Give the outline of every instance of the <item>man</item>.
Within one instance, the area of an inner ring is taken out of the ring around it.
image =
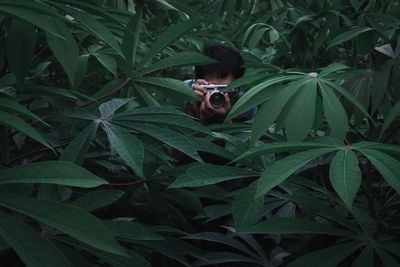
[[[195,67],[195,76],[196,78],[192,84],[193,91],[202,98],[202,102],[193,103],[189,103],[188,109],[188,113],[193,116],[200,119],[203,124],[223,123],[232,106],[243,93],[237,89],[235,90],[233,94],[224,93],[225,105],[217,108],[213,107],[210,101],[210,91],[204,88],[204,85],[226,85],[243,76],[245,69],[243,68],[244,60],[237,50],[221,44],[213,44],[211,45],[206,45],[203,52],[205,55],[218,61],[218,63],[198,66]],[[251,119],[253,116],[255,111],[253,110],[249,112],[235,119],[235,120],[240,121]]]

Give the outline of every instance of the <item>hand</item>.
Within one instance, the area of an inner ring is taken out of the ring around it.
[[[202,79],[197,79],[195,84],[192,85],[192,88],[197,95],[203,99],[207,92],[207,90],[201,86],[203,85],[207,85],[209,84],[206,80]]]

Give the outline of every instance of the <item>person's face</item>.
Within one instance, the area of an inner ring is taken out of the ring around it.
[[[226,84],[227,85],[234,81],[235,79],[235,77],[231,74],[224,78],[220,78],[215,75],[211,74],[212,75],[207,75],[206,74],[205,79],[209,84],[224,85]]]

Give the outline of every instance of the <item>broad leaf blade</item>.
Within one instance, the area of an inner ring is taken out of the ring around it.
[[[96,191],[91,191],[81,196],[75,200],[72,204],[85,210],[89,212],[113,203],[119,199],[121,198],[121,197],[124,193],[123,191],[115,190],[94,190]]]
[[[104,251],[117,254],[118,255],[127,256],[126,252],[122,249],[104,225],[94,216],[80,208],[74,206],[47,200],[41,200],[14,194],[0,193],[0,205],[9,209],[17,211],[55,228],[89,245]]]
[[[91,143],[97,131],[99,123],[98,121],[94,121],[90,124],[75,137],[66,148],[63,152],[59,160],[64,161],[68,161],[73,162],[78,165],[82,165],[89,149]]]
[[[310,130],[313,124],[315,115],[315,105],[312,103],[315,103],[317,95],[317,83],[313,80],[309,80],[296,96],[286,118],[285,126],[287,137],[289,141],[301,141],[306,137]]]
[[[55,184],[73,186],[88,188],[106,184],[108,182],[100,178],[85,169],[70,162],[62,161],[41,161],[43,162],[32,163],[27,165],[6,169],[0,170],[0,184],[23,183],[36,183]]]
[[[383,153],[376,150],[368,149],[356,149],[365,155],[383,177],[388,184],[392,187],[400,194],[400,161],[388,155]]]
[[[126,130],[118,126],[108,123],[102,123],[103,127],[107,134],[108,139],[112,150],[116,152],[129,167],[140,177],[144,176],[143,175],[142,167],[144,159],[144,150],[142,142],[137,138]]]
[[[5,43],[5,52],[9,65],[11,69],[14,73],[17,79],[19,84],[22,84],[31,67],[35,51],[36,45],[36,31],[34,27],[28,23],[13,19],[11,23],[10,27],[7,33],[7,37]]]
[[[66,266],[70,267],[74,266],[68,260],[48,239],[41,236],[26,225],[19,221],[14,217],[0,210],[0,235],[14,250],[27,266],[40,267],[45,267],[58,266],[62,267]]]
[[[43,139],[43,138],[34,128],[24,121],[16,116],[6,112],[4,112],[0,110],[0,123],[8,126],[17,130],[26,135],[39,142],[45,146],[51,148],[47,141]]]
[[[152,45],[142,59],[140,63],[141,66],[146,66],[151,60],[154,56],[168,46],[173,42],[181,37],[190,31],[199,24],[199,21],[193,20],[183,21],[179,23],[174,25],[171,27],[161,35],[158,38]]]
[[[361,172],[358,166],[358,161],[355,155],[351,150],[347,148],[343,150],[339,150],[333,159],[330,166],[329,173],[330,180],[333,187],[345,204],[351,211],[352,203],[356,195],[361,183]]]
[[[258,220],[263,207],[264,201],[263,197],[258,198],[254,198],[256,190],[256,184],[253,184],[242,190],[232,203],[232,213],[235,225],[236,230],[239,232],[249,227],[254,224]]]
[[[276,217],[260,223],[250,227],[244,230],[243,233],[252,234],[318,234],[340,236],[346,237],[353,236],[351,232],[344,231],[338,228],[325,224],[317,223],[306,219],[296,218],[279,218]]]
[[[335,267],[343,260],[348,256],[358,249],[361,245],[360,243],[355,241],[356,242],[351,242],[333,246],[307,254],[296,259],[287,265],[289,267],[301,267],[307,266],[330,267]]]
[[[312,160],[322,155],[336,150],[336,148],[321,148],[317,149],[313,149],[295,154],[287,157],[283,159],[277,161],[268,166],[268,167],[264,172],[261,177],[257,182],[257,189],[255,197],[259,197],[266,194],[273,188],[281,183],[285,180],[291,175],[303,166]]]

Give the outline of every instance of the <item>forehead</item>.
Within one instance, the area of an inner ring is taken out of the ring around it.
[[[212,74],[207,74],[209,75],[205,75],[204,79],[210,83],[215,84],[228,84],[234,81],[235,80],[234,76],[230,74],[227,76],[223,78],[221,78],[217,76]]]

